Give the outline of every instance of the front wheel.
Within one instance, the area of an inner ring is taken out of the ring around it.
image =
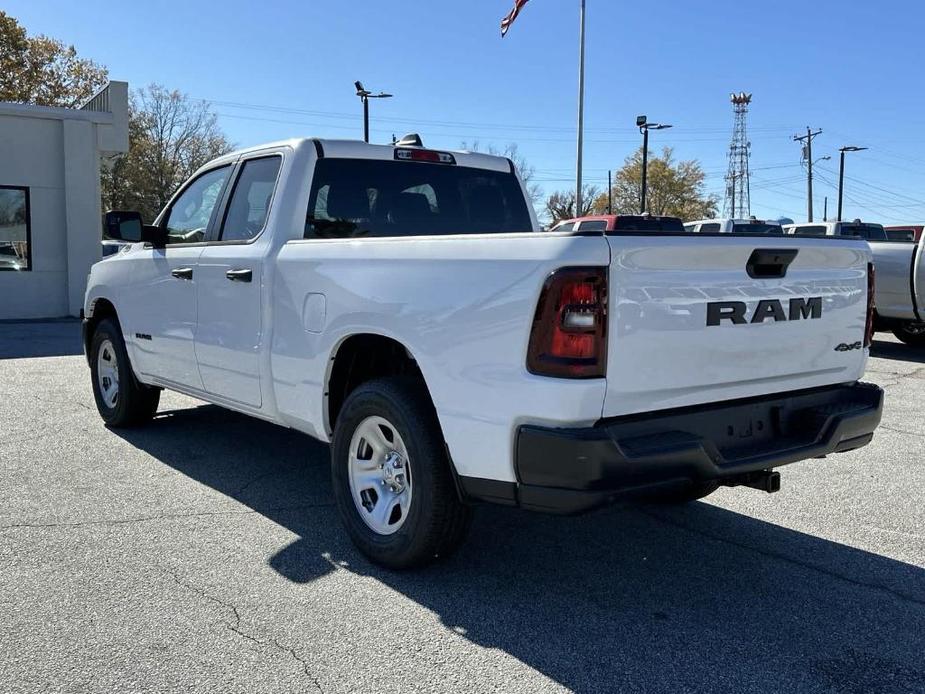
[[[90,362],[93,392],[99,414],[108,426],[123,427],[143,424],[152,418],[156,412],[161,390],[138,383],[134,376],[119,326],[111,319],[104,319],[96,327],[90,344]]]
[[[906,322],[893,330],[894,335],[900,340],[909,346],[918,347],[925,347],[925,323]]]
[[[336,501],[343,522],[354,544],[372,561],[389,568],[402,569],[423,565],[453,552],[465,537],[471,518],[471,509],[459,500],[436,415],[424,389],[413,381],[400,378],[388,378],[365,383],[349,396],[337,418],[332,447],[332,479]]]

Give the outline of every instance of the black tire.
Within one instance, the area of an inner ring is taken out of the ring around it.
[[[695,482],[685,487],[680,488],[668,492],[658,493],[647,500],[653,503],[669,505],[678,505],[688,503],[699,500],[708,496],[714,492],[719,488],[720,483],[716,481],[710,481],[708,482]]]
[[[350,394],[337,418],[332,445],[332,479],[335,498],[342,520],[351,539],[360,551],[374,563],[394,570],[418,567],[450,555],[464,540],[471,521],[472,509],[459,499],[436,413],[424,388],[411,378],[385,378],[365,383]],[[405,445],[413,490],[407,516],[398,530],[388,535],[375,532],[361,516],[350,487],[350,446],[355,431],[369,417],[382,417],[395,428]]]
[[[119,428],[142,425],[151,419],[157,411],[161,389],[145,386],[137,381],[132,370],[120,328],[113,319],[104,319],[96,326],[90,344],[90,358],[91,378],[94,396],[99,414],[108,426]],[[118,375],[117,397],[111,405],[104,396],[99,371],[99,356],[101,348],[108,343],[115,353],[116,368]]]
[[[907,345],[920,348],[925,347],[925,325],[919,323],[915,324],[907,323],[893,330],[893,334],[900,340]]]

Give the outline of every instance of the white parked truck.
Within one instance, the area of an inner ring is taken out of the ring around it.
[[[466,534],[473,502],[486,501],[567,514],[633,496],[681,501],[702,497],[724,484],[776,490],[779,466],[867,445],[881,417],[882,390],[858,382],[864,371],[871,329],[870,251],[863,241],[741,235],[716,236],[650,232],[542,233],[511,161],[481,154],[303,138],[249,149],[211,161],[183,186],[150,227],[134,212],[111,212],[105,217],[110,236],[134,243],[92,267],[84,311],[85,344],[98,411],[110,426],[140,425],[155,416],[161,388],[171,389],[329,441],[334,496],[349,536],[370,559],[393,568],[419,565],[452,551]]]

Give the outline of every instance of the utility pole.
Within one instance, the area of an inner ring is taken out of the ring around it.
[[[822,221],[828,221],[827,218],[827,200],[828,200],[827,196],[825,196],[824,201],[824,220]]]
[[[812,142],[815,137],[822,133],[822,128],[814,132],[807,126],[806,135],[800,136],[794,135],[793,140],[799,142],[805,142],[803,152],[807,165],[807,188],[808,192],[807,209],[807,222],[813,222],[813,176],[812,169],[813,165],[812,148]]]
[[[612,201],[612,170],[608,170],[608,206],[607,210],[608,214],[613,214]]]

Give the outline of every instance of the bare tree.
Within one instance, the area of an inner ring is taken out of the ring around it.
[[[502,149],[490,144],[485,150],[481,150],[481,143],[476,140],[470,143],[465,141],[461,142],[461,148],[468,151],[476,152],[485,151],[485,153],[510,159],[519,175],[523,181],[532,204],[536,207],[542,201],[542,189],[535,181],[535,168],[529,164],[525,157],[520,153],[518,143],[510,143]]]
[[[558,191],[551,194],[546,201],[546,213],[553,224],[566,219],[584,216],[591,214],[594,208],[595,199],[599,196],[600,192],[598,187],[586,184],[582,189],[582,207],[576,214],[576,191]]]
[[[192,99],[177,90],[171,91],[159,85],[152,85],[133,93],[130,106],[130,151],[104,173],[102,183],[104,207],[110,209],[131,209],[140,211],[145,221],[151,221],[166,204],[175,191],[201,166],[214,158],[230,151],[231,146],[218,125],[216,116],[207,102]]]

